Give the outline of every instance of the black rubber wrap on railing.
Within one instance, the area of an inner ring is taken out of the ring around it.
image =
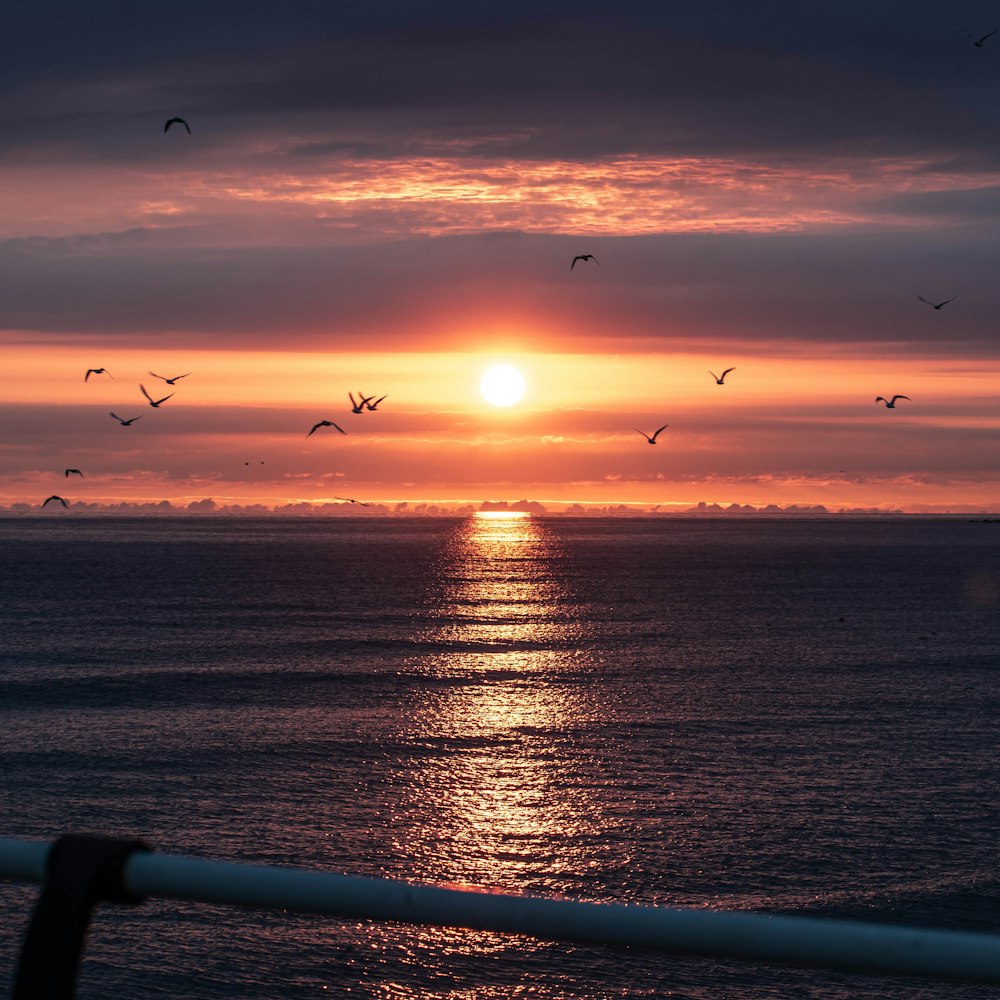
[[[45,880],[27,929],[16,970],[11,1000],[69,1000],[74,994],[87,931],[92,911],[98,902],[138,904],[143,898],[130,895],[123,886],[126,862],[134,852],[152,850],[145,842],[94,836],[66,835],[55,841],[49,853]]]

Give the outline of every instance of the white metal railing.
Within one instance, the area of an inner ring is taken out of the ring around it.
[[[840,920],[792,917],[754,912],[595,903],[430,886],[395,880],[349,876],[282,867],[229,863],[138,851],[129,857],[124,869],[124,887],[134,895],[331,915],[338,918],[384,920],[512,933],[572,942],[623,946],[721,958],[793,964],[884,975],[915,976],[1000,985],[1000,935],[922,929]],[[44,883],[50,843],[0,838],[0,879]]]

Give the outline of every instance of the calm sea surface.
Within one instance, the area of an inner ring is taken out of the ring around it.
[[[925,520],[723,521],[507,517],[345,519],[104,519],[55,516],[0,520],[0,835],[49,838],[70,830],[142,837],[165,852],[603,900],[741,908],[1000,932],[1000,524]],[[135,909],[98,911],[79,992],[82,997],[297,998],[338,995],[386,998],[981,998],[993,990],[675,957],[454,930],[434,930],[153,901]],[[35,889],[0,883],[0,996],[5,994]]]

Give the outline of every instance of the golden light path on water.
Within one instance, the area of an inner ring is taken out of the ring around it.
[[[483,513],[462,523],[443,566],[441,621],[425,639],[448,648],[414,666],[447,680],[410,721],[408,737],[432,752],[412,755],[422,763],[398,776],[400,794],[396,849],[413,880],[551,895],[569,891],[578,896],[589,869],[599,869],[615,810],[606,808],[594,770],[576,745],[574,734],[593,723],[602,711],[581,674],[577,648],[581,641],[572,600],[558,582],[559,548],[540,520],[515,512]],[[552,949],[552,944],[471,931],[414,928],[393,939],[393,951],[403,946],[406,962],[433,967],[439,960],[481,962],[485,956],[516,962],[528,953]],[[417,996],[398,983],[385,996]],[[419,996],[465,996],[451,989],[438,995],[421,990]],[[383,929],[371,928],[372,937],[386,946]],[[475,996],[492,995],[480,980]]]

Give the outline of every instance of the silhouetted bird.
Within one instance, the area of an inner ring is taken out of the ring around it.
[[[358,414],[363,413],[365,408],[374,397],[364,397],[362,393],[359,392],[360,401],[355,401],[353,394],[349,391],[349,396],[352,406],[352,413]]]
[[[149,371],[149,374],[162,380],[167,384],[174,385],[179,380],[188,376],[194,373],[187,373],[183,375],[168,378]]]
[[[885,397],[876,397],[875,401],[876,405],[880,401],[884,402],[887,408],[895,408],[897,399],[903,399],[910,400],[910,397],[903,395],[895,395],[889,400],[885,399]]]
[[[99,368],[95,369],[88,369],[85,375],[85,382],[89,381],[89,376],[92,374],[105,374],[109,377],[113,379],[111,373],[104,368]]]
[[[715,379],[717,385],[723,385],[726,375],[736,369],[733,367],[727,369],[719,376],[709,370],[709,374]]]
[[[387,393],[373,402],[365,401],[367,410],[371,411],[375,411],[380,403],[387,397]]]
[[[307,433],[307,437],[311,436],[315,431],[322,427],[333,427],[342,434],[347,434],[339,425],[334,422],[326,420],[322,420],[313,426],[311,430]]]
[[[938,303],[932,302],[918,295],[918,299],[926,304],[931,305],[936,310],[940,310],[945,305],[955,300],[957,296],[951,298]]]
[[[117,415],[112,412],[109,414],[114,418],[119,421],[122,426],[129,426],[137,420],[141,419],[141,415],[134,418],[124,419]]]
[[[635,430],[642,435],[647,440],[649,444],[654,445],[657,443],[656,439],[661,432],[669,425],[664,425],[656,430],[654,434],[650,436],[638,429]]]
[[[68,505],[66,501],[61,497],[57,495],[51,495],[43,502],[41,506],[43,509],[49,502],[54,501],[58,501],[63,507],[68,509]]]
[[[152,407],[157,408],[163,403],[173,396],[174,392],[158,400],[154,400],[147,392],[142,384],[139,385],[142,393],[149,402]]]
[[[166,121],[163,130],[165,134],[173,124],[180,124],[184,126],[189,135],[192,132],[189,125],[186,120],[180,117],[172,117]]]
[[[364,502],[352,498],[334,497],[336,499],[353,504],[357,504],[363,506],[371,506],[372,504]]]
[[[984,42],[990,37],[997,33],[1000,29],[994,29],[994,30],[982,36],[976,41],[973,43],[975,47],[982,47]]]
[[[571,263],[571,271],[572,271],[577,261],[588,262],[592,260],[600,266],[599,261],[591,254],[582,254],[574,257]]]
[[[83,478],[84,478],[82,471],[78,469],[65,469],[64,475],[67,479],[71,474],[75,474]]]

